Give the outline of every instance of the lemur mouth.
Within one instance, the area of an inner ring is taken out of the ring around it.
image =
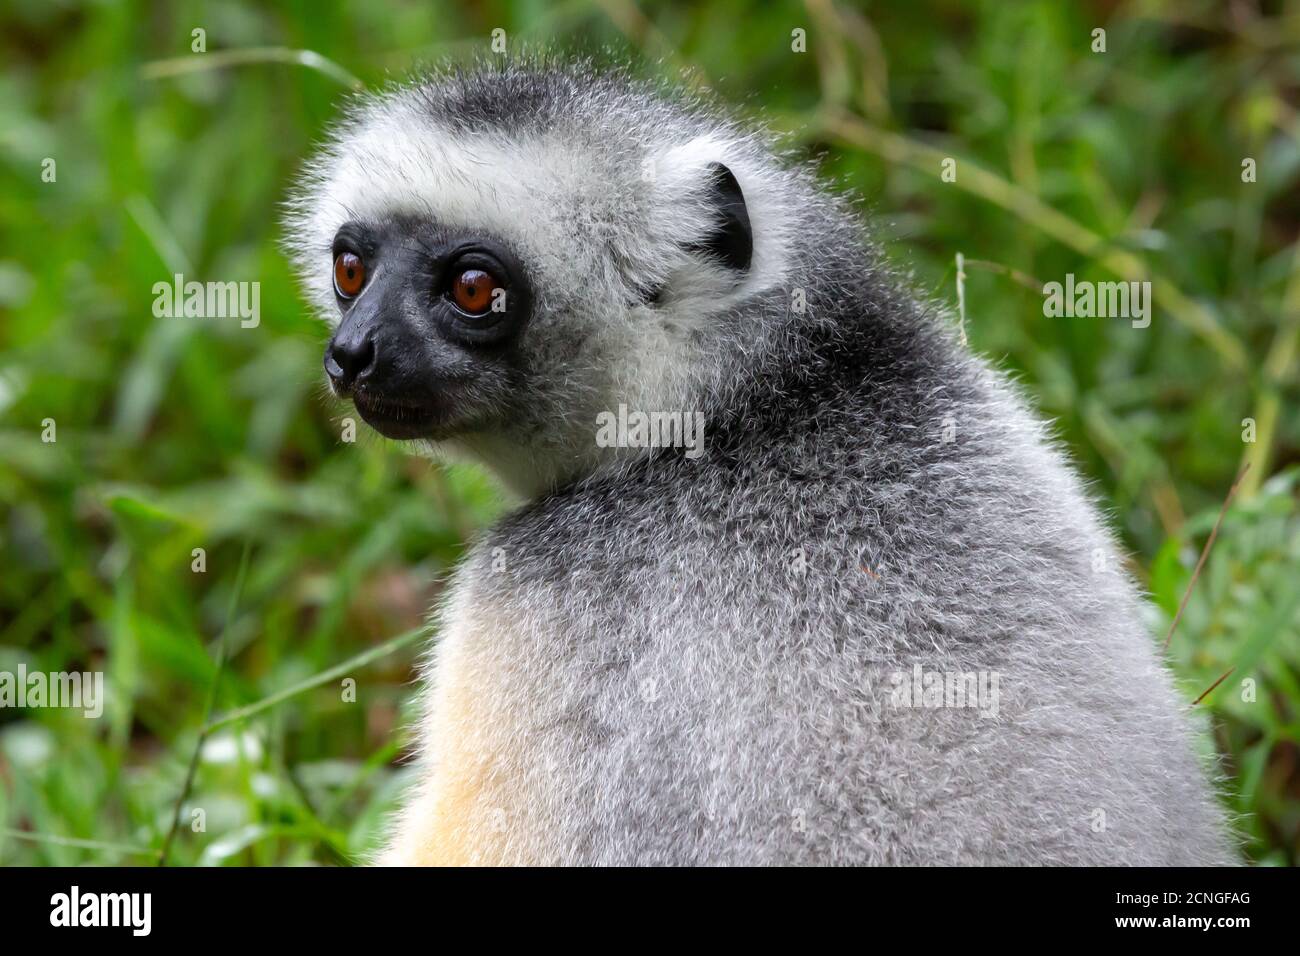
[[[396,439],[413,439],[429,437],[443,417],[439,410],[430,403],[377,395],[363,387],[352,390],[349,397],[365,422],[385,437]]]

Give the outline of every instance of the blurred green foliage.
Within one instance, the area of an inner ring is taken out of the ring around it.
[[[736,3],[347,2],[327,11],[318,4],[63,2],[7,5],[0,15],[0,176],[0,670],[105,670],[111,698],[101,721],[63,710],[0,710],[0,858],[2,863],[150,863],[163,843],[205,715],[221,634],[228,654],[215,713],[267,698],[417,625],[468,536],[503,507],[491,483],[474,471],[438,467],[368,435],[344,444],[318,365],[325,332],[306,313],[278,247],[278,201],[346,90],[337,74],[260,51],[223,65],[229,50],[312,50],[372,87],[426,62],[486,51],[492,29],[505,29],[509,43],[599,54],[706,88],[789,136],[792,148],[862,200],[891,256],[912,269],[918,288],[956,312],[956,253],[965,255],[964,324],[972,346],[1017,375],[1082,466],[1134,556],[1131,569],[1152,593],[1152,641],[1162,641],[1228,488],[1245,460],[1251,465],[1170,646],[1171,660],[1189,703],[1231,667],[1233,674],[1197,707],[1221,756],[1249,859],[1287,865],[1300,858],[1300,526],[1296,363],[1300,316],[1300,114],[1300,8],[1279,2],[1102,2]],[[332,679],[215,731],[205,742],[170,857],[173,863],[291,863],[356,861],[373,848],[406,774],[400,764],[418,645],[409,643],[356,669],[357,703]],[[1148,330],[1121,321],[1043,318],[1040,285],[1071,272],[1081,279],[1151,278],[1167,290]],[[153,318],[152,286],[179,271],[192,278],[261,282],[261,323]],[[244,546],[252,553],[243,593],[232,594]],[[941,182],[937,156],[957,159],[957,182]],[[194,28],[206,30],[207,53],[190,52]],[[806,30],[807,53],[792,52],[792,30]],[[192,571],[193,548],[206,549],[206,572]],[[1256,160],[1257,182],[1241,181],[1246,157]],[[1106,52],[1092,52],[1094,29],[1106,29]],[[44,420],[54,419],[57,442],[42,441]]]

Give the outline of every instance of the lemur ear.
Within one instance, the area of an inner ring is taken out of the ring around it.
[[[739,271],[746,271],[751,264],[753,249],[753,237],[749,215],[743,193],[733,173],[723,164],[714,161],[705,169],[710,181],[705,195],[707,204],[712,208],[715,218],[714,228],[702,239],[687,246],[688,250],[707,255],[726,267]]]

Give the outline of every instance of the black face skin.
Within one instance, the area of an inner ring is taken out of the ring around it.
[[[489,237],[444,228],[410,219],[371,223],[350,222],[341,227],[334,240],[331,267],[342,320],[325,351],[324,366],[336,395],[351,398],[362,418],[380,433],[394,439],[438,438],[483,425],[506,410],[517,372],[514,346],[529,317],[532,302],[527,278],[518,260],[505,245]],[[351,287],[357,273],[334,267],[345,253],[358,258],[365,280],[359,287]]]

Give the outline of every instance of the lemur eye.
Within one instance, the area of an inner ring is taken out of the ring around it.
[[[337,257],[334,264],[334,283],[337,294],[344,299],[351,299],[359,293],[364,285],[366,276],[366,269],[360,257],[350,252],[342,252]]]
[[[500,287],[500,283],[489,273],[481,269],[469,268],[458,273],[451,284],[450,295],[455,305],[463,312],[471,316],[483,316],[493,307],[495,291]]]

